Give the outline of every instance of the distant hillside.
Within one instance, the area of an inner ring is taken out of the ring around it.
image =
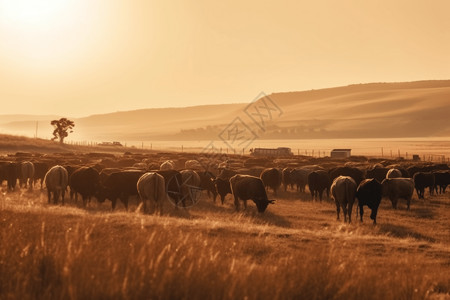
[[[396,83],[373,83],[298,92],[274,93],[269,96],[270,100],[261,98],[256,103],[262,115],[272,113],[271,118],[265,116],[263,126],[259,127],[243,112],[250,103],[196,106],[179,108],[146,109],[97,115],[76,119],[74,138],[99,141],[106,140],[134,141],[149,140],[190,140],[216,139],[237,116],[262,139],[338,138],[415,137],[450,136],[450,123],[448,119],[450,112],[450,80],[444,81],[427,81]],[[33,134],[37,117],[16,119],[0,116],[0,132],[16,132],[24,129]],[[264,101],[275,103],[280,111],[268,111],[264,109]],[[39,123],[40,132],[52,132],[47,119],[43,124]]]

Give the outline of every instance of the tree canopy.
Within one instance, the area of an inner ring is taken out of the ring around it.
[[[55,136],[51,139],[54,140],[59,139],[61,145],[64,141],[64,137],[65,139],[68,135],[68,134],[73,132],[72,128],[75,126],[75,125],[73,121],[66,118],[62,118],[58,120],[52,120],[50,125],[54,126],[53,136]]]

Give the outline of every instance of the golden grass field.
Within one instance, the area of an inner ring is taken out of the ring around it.
[[[349,224],[336,220],[335,204],[331,201],[313,202],[308,194],[299,194],[293,191],[279,192],[276,204],[270,205],[264,214],[258,214],[252,202],[246,212],[235,213],[230,194],[225,205],[215,204],[204,194],[198,204],[188,209],[176,209],[167,202],[163,216],[145,215],[138,211],[137,200],[132,200],[129,213],[120,203],[116,212],[111,212],[110,201],[100,204],[93,200],[86,209],[82,208],[81,200],[67,200],[65,206],[47,204],[46,192],[36,186],[32,192],[24,190],[0,195],[0,299],[340,299],[448,299],[450,295],[450,194],[427,197],[424,201],[414,196],[410,211],[406,211],[406,204],[402,201],[398,210],[393,210],[388,200],[383,198],[378,215],[378,225],[374,226],[369,218],[370,210],[365,210],[365,219],[363,224],[353,215],[353,223]]]

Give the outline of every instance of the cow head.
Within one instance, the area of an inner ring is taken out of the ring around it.
[[[389,194],[389,188],[391,180],[392,179],[384,179],[381,184],[382,184],[382,195],[383,197],[387,197]]]
[[[259,213],[263,213],[266,209],[269,204],[274,204],[275,202],[275,200],[268,200],[264,198],[261,198],[254,201],[257,207]]]
[[[106,199],[108,194],[107,191],[107,190],[104,186],[100,185],[98,185],[97,188],[95,195],[94,195],[98,202],[101,203],[105,202]]]

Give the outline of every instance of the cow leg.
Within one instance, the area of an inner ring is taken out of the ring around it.
[[[62,189],[61,191],[61,195],[62,205],[66,204],[65,203],[64,196],[65,198],[65,189]]]
[[[158,208],[158,214],[161,215],[163,214],[163,203],[162,199],[159,199],[156,203],[156,204]]]
[[[360,221],[363,222],[363,216],[364,212],[363,209],[363,205],[359,204],[358,203],[359,207],[360,217]]]
[[[405,200],[407,200],[407,210],[410,210],[410,205],[411,197],[409,197]]]
[[[123,196],[125,197],[121,198],[121,200],[125,207],[126,211],[128,211],[128,196]]]
[[[55,206],[58,202],[60,192],[59,190],[55,190],[53,193],[54,201]]]
[[[351,217],[353,205],[354,204],[350,203],[348,205],[348,211],[349,223],[351,223]]]
[[[337,220],[341,219],[340,218],[340,206],[339,202],[335,201],[337,213]]]
[[[112,211],[114,211],[116,206],[117,199],[115,198],[113,199],[111,199],[112,205]]]
[[[237,196],[234,196],[234,202],[236,210],[237,211],[239,211],[240,207],[240,205],[239,200]]]
[[[84,207],[86,207],[87,203],[87,196],[83,195],[82,194],[83,206]]]
[[[247,200],[243,200],[244,206],[244,210],[247,210]]]
[[[46,188],[49,190],[47,190],[48,196],[48,202],[50,205],[51,201],[51,193],[50,189]]]
[[[342,205],[342,208],[344,216],[344,221],[346,224],[347,220],[347,216],[348,210],[347,212],[347,207],[346,205]]]
[[[225,195],[222,194],[220,195],[221,199],[221,203],[223,206],[225,198]],[[235,202],[236,204],[236,199]]]
[[[319,190],[321,191],[318,191],[320,202],[322,202],[322,200],[323,190]]]

